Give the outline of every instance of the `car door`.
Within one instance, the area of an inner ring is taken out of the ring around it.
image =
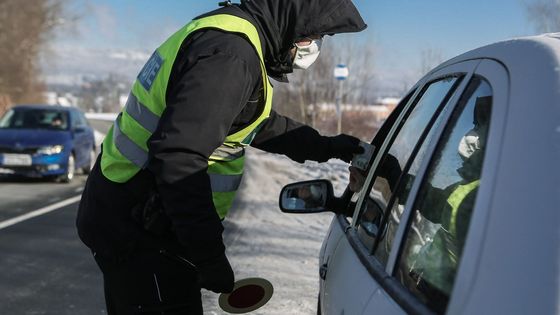
[[[468,61],[449,66],[423,79],[409,100],[400,104],[398,110],[398,117],[390,127],[389,133],[378,135],[373,142],[378,148],[371,162],[362,191],[358,194],[353,219],[350,221],[341,216],[337,218],[341,230],[345,233],[329,258],[328,264],[323,264],[325,280],[322,286],[322,309],[324,314],[371,314],[376,312],[369,310],[370,301],[376,298],[388,278],[387,269],[390,253],[374,256],[373,250],[379,236],[387,234],[388,208],[397,197],[394,193],[400,181],[414,182],[414,174],[407,173],[412,169],[417,170],[424,157],[427,147],[450,107],[457,102],[476,66],[479,61]],[[387,314],[405,312],[398,306]]]
[[[368,313],[381,312],[385,314],[393,314],[389,309],[400,307],[409,314],[428,314],[461,313],[472,282],[479,244],[481,240],[491,181],[494,176],[497,151],[503,122],[490,117],[502,117],[507,104],[507,75],[503,68],[494,61],[481,60],[472,76],[466,82],[466,88],[456,104],[452,104],[442,116],[442,123],[434,131],[434,135],[427,146],[424,159],[417,155],[408,172],[415,179],[401,179],[394,193],[399,197],[394,199],[388,215],[386,233],[378,242],[373,252],[374,258],[387,257],[385,283],[374,295],[366,309]],[[488,68],[496,71],[490,75]]]
[[[80,167],[84,165],[87,159],[89,159],[89,153],[91,149],[90,143],[91,143],[90,137],[90,133],[88,131],[88,126],[84,124],[77,111],[71,110],[72,130],[74,151],[76,162],[76,166]]]

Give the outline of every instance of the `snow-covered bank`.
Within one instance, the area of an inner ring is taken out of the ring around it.
[[[94,120],[109,121],[113,121],[117,118],[118,114],[119,113],[86,113],[85,115],[87,119]]]
[[[268,279],[275,288],[274,296],[268,304],[251,314],[281,315],[292,314],[316,314],[319,277],[318,268],[318,256],[322,242],[333,215],[329,213],[305,215],[284,214],[279,210],[278,203],[279,192],[283,186],[292,182],[322,178],[331,180],[337,194],[341,194],[347,185],[348,177],[347,164],[341,161],[333,161],[323,164],[309,162],[303,165],[291,161],[284,157],[264,153],[250,148],[247,154],[247,169],[241,191],[234,208],[224,223],[226,230],[225,238],[227,253],[236,275],[236,279],[259,276]],[[217,295],[210,292],[204,292],[204,300],[205,314],[224,314],[217,305]]]

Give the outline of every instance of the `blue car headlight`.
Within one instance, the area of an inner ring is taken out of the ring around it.
[[[37,154],[50,155],[59,154],[63,152],[64,148],[64,146],[60,145],[55,145],[53,146],[49,146],[41,147],[37,150]]]

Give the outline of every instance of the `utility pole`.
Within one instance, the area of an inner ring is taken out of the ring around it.
[[[340,64],[335,67],[334,72],[334,77],[339,83],[336,100],[337,120],[337,130],[338,134],[342,134],[342,110],[341,106],[342,98],[344,94],[344,82],[347,78],[349,74],[349,70],[347,66],[343,64]]]

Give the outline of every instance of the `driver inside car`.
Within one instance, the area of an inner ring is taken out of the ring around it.
[[[430,186],[425,187],[424,196],[426,203],[412,215],[412,230],[423,231],[427,233],[417,233],[410,246],[414,245],[416,254],[409,256],[405,263],[409,268],[410,275],[423,287],[422,292],[431,292],[435,300],[445,300],[451,290],[452,278],[457,268],[457,262],[462,252],[464,245],[473,207],[480,182],[480,176],[489,126],[492,97],[479,97],[476,102],[473,115],[474,119],[472,128],[460,139],[457,150],[462,165],[456,170],[461,179],[443,189]],[[350,189],[355,192],[360,192],[365,182],[366,174],[354,168],[350,168]],[[385,238],[378,241],[384,243],[390,249],[391,240]],[[379,171],[385,173],[392,171],[384,169]],[[370,208],[366,206],[364,214]]]

